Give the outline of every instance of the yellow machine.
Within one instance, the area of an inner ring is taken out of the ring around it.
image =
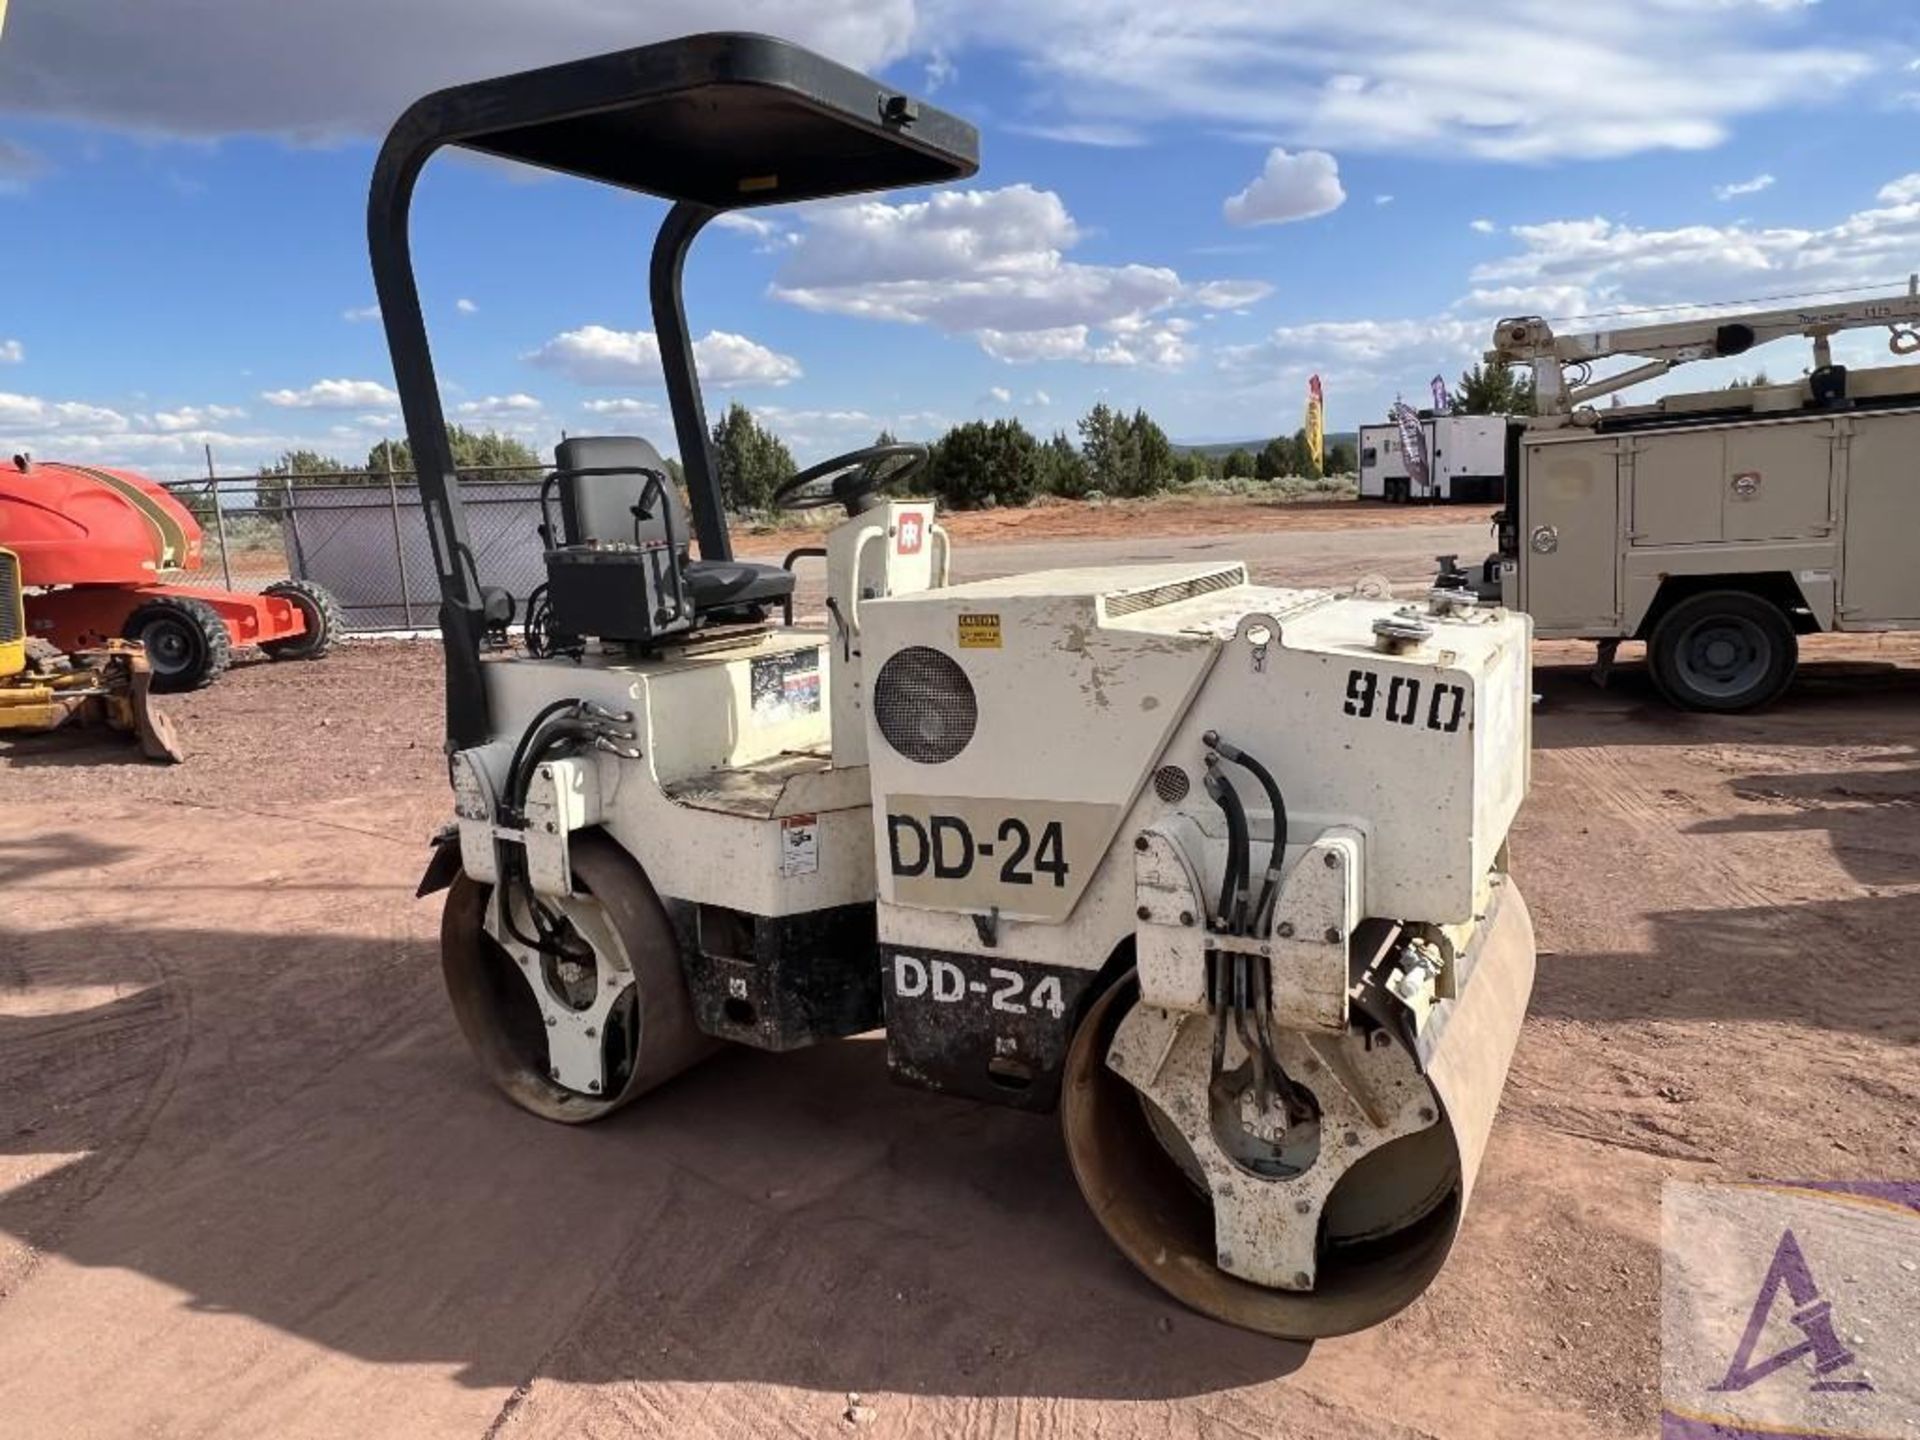
[[[18,559],[13,552],[0,548],[0,733],[50,731],[68,723],[103,725],[136,737],[147,758],[177,763],[185,758],[170,720],[153,712],[149,700],[150,673],[143,647],[126,641],[109,641],[104,648],[67,656],[52,652],[26,635]]]

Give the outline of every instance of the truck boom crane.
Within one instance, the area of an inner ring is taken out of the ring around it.
[[[1885,326],[1891,332],[1890,351],[1904,357],[1920,350],[1920,276],[1913,277],[1905,294],[1859,300],[1825,307],[1780,309],[1556,336],[1548,321],[1538,317],[1516,317],[1499,321],[1487,362],[1502,366],[1525,364],[1533,370],[1536,411],[1547,428],[1572,424],[1578,408],[1592,400],[1656,378],[1687,362],[1740,355],[1758,346],[1797,334],[1813,341],[1813,383],[1816,395],[1844,393],[1844,371],[1832,366],[1831,338],[1840,332]],[[1589,378],[1591,362],[1617,356],[1640,357],[1645,363],[1597,380]]]

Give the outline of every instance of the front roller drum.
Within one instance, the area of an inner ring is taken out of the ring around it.
[[[1138,1006],[1138,988],[1130,977],[1105,993],[1078,1027],[1067,1062],[1061,1114],[1069,1158],[1085,1200],[1114,1244],[1149,1279],[1190,1308],[1229,1324],[1282,1338],[1311,1340],[1351,1333],[1379,1324],[1412,1303],[1436,1277],[1454,1241],[1484,1148],[1531,990],[1536,956],[1530,916],[1517,890],[1508,881],[1482,936],[1462,997],[1450,1005],[1438,1045],[1417,1078],[1424,1091],[1409,1101],[1431,1123],[1380,1144],[1352,1163],[1327,1194],[1314,1195],[1312,1166],[1282,1180],[1250,1169],[1210,1182],[1174,1123],[1119,1072],[1128,1064],[1122,1027]],[[1282,1249],[1303,1246],[1314,1258],[1312,1274],[1270,1285],[1253,1282],[1221,1267],[1224,1244],[1270,1226]],[[1235,1213],[1218,1215],[1209,1184],[1230,1187]],[[1211,1026],[1211,1017],[1190,1015],[1183,1024]]]
[[[441,945],[443,975],[457,1022],[487,1077],[521,1107],[545,1119],[577,1125],[597,1120],[697,1063],[718,1048],[718,1043],[697,1029],[673,931],[655,892],[634,860],[603,834],[583,832],[572,839],[571,852],[577,896],[567,904],[595,923],[584,927],[615,952],[600,965],[602,977],[618,976],[619,993],[600,1029],[601,1072],[608,1080],[599,1094],[560,1083],[551,1047],[557,1029],[546,1022],[559,997],[551,990],[537,997],[533,986],[550,984],[538,965],[520,963],[487,931],[492,889],[461,873],[451,884],[442,918]]]

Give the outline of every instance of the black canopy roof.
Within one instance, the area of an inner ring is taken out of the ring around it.
[[[762,35],[717,32],[459,86],[429,95],[411,107],[396,130],[422,130],[440,141],[664,198],[725,209],[966,179],[978,169],[978,134],[972,125],[790,43]]]
[[[687,249],[705,224],[725,210],[955,181],[978,169],[978,132],[968,123],[785,41],[753,34],[717,33],[696,36],[445,89],[415,102],[391,128],[376,164],[367,206],[370,257],[441,588],[449,745],[461,749],[490,738],[488,699],[479,657],[486,613],[478,566],[468,535],[412,261],[408,220],[416,179],[437,149],[455,145],[672,201],[654,243],[648,269],[648,291],[664,380],[702,559],[731,557],[723,495],[712,456],[680,281]]]

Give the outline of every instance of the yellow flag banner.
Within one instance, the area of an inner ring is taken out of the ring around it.
[[[1324,474],[1324,394],[1320,377],[1316,374],[1309,378],[1306,412],[1305,430],[1310,457],[1316,474]]]

